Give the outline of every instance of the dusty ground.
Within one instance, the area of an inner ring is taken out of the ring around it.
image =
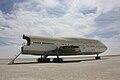
[[[6,59],[0,59],[0,80],[120,80],[120,56],[114,56],[110,57],[108,56],[106,57],[102,57],[102,59],[100,60],[94,60],[94,57],[84,58],[65,59],[65,62],[61,63],[37,63],[36,64],[35,59],[20,59],[16,61],[17,63],[18,64],[9,65],[6,63],[10,62]]]

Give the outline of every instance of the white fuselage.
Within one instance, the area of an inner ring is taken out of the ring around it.
[[[45,37],[29,36],[22,36],[24,37],[22,38],[27,40],[27,45],[24,45],[22,48],[22,54],[35,55],[56,55],[59,51],[59,55],[87,55],[98,54],[103,52],[107,50],[107,48],[104,44],[97,40],[90,39],[76,38],[53,38]]]

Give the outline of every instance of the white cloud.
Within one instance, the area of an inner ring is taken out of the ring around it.
[[[99,30],[98,29],[98,33],[108,33],[112,32],[116,33],[120,33],[120,26],[118,25],[120,25],[119,21],[112,23],[102,27],[105,27]]]
[[[112,55],[120,54],[120,48],[119,50],[120,46],[120,42],[119,44],[120,38],[120,34],[115,36],[114,36],[108,40],[104,42],[107,46],[108,48],[108,50],[104,53],[107,54],[114,54]]]
[[[57,6],[58,4],[59,6],[59,2],[56,0],[45,0],[42,2],[45,7],[49,8],[53,8]]]
[[[76,12],[72,13],[69,13],[63,14],[63,16],[59,18],[57,17],[50,18],[48,15],[46,7],[48,7],[47,8],[52,6],[53,9],[54,5],[58,5],[58,2],[51,2],[51,4],[50,4],[48,0],[48,2],[44,1],[46,3],[40,3],[41,6],[40,7],[36,7],[37,5],[39,6],[39,4],[36,3],[39,1],[32,2],[34,1],[28,1],[30,2],[20,3],[15,4],[16,9],[12,14],[8,14],[7,18],[8,17],[9,18],[9,16],[14,15],[15,15],[15,18],[12,19],[5,19],[5,16],[4,18],[6,23],[12,27],[14,28],[12,30],[8,29],[7,28],[4,32],[3,30],[1,35],[2,35],[6,32],[11,36],[19,36],[24,33],[31,34],[41,34],[49,35],[47,34],[54,36],[72,36],[74,35],[79,36],[83,36],[87,34],[91,33],[91,30],[95,30],[94,26],[94,22],[90,20],[87,20],[85,16],[84,15],[80,13],[80,14]],[[35,8],[34,7],[34,6],[31,7],[32,4],[36,4]],[[58,31],[58,33],[56,33],[56,28]],[[75,6],[71,6],[71,8],[75,7]],[[80,29],[78,31],[78,28],[82,28]],[[42,29],[42,33],[40,32]],[[43,34],[43,30],[45,33]],[[54,4],[53,7],[52,4],[53,4]],[[82,18],[83,16],[85,18]],[[74,3],[72,4],[74,5]],[[80,16],[81,18],[79,18]],[[60,6],[60,3],[59,4]],[[14,34],[15,33],[17,34]]]

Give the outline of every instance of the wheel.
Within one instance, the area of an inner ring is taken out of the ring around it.
[[[44,59],[39,58],[37,59],[38,63],[41,63],[50,62],[50,59],[48,58],[42,58]]]
[[[98,56],[94,58],[97,60],[102,58]]]
[[[55,62],[62,62],[64,60],[61,58],[54,58],[53,61],[53,62],[57,63]]]
[[[41,58],[38,58],[37,61],[39,64],[41,62]]]
[[[50,62],[50,58],[47,58],[43,61],[47,62]]]

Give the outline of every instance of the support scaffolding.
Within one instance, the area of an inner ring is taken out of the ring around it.
[[[11,58],[10,63],[7,64],[13,64],[14,62],[21,53],[21,50],[20,50]]]

